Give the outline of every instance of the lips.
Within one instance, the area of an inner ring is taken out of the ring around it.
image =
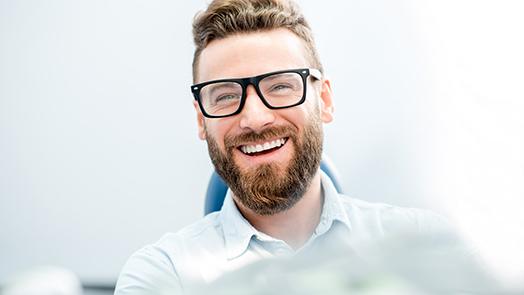
[[[267,152],[281,147],[285,144],[288,139],[289,138],[279,138],[277,139],[268,141],[260,143],[255,144],[251,144],[241,145],[238,148],[241,152],[247,155],[258,155],[256,154]]]

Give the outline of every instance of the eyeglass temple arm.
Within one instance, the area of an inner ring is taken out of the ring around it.
[[[318,80],[321,80],[322,78],[322,74],[318,69],[310,68],[309,67],[309,72],[311,76]]]

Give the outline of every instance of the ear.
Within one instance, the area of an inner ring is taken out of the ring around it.
[[[321,119],[324,123],[328,123],[332,121],[333,119],[333,115],[334,109],[332,99],[332,93],[331,84],[330,80],[326,78],[322,80],[322,84],[320,94],[320,103]]]
[[[198,135],[201,140],[205,140],[206,138],[205,126],[204,117],[197,102],[198,101],[193,101],[193,105],[195,109],[197,118],[198,134]]]

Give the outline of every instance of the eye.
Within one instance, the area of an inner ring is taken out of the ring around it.
[[[214,101],[215,105],[217,103],[225,103],[229,102],[233,100],[237,100],[239,99],[239,95],[234,93],[225,93],[227,94],[222,94],[216,97],[215,97]]]
[[[293,89],[293,87],[289,84],[280,83],[280,84],[271,85],[273,86],[270,89],[270,91],[283,91]]]

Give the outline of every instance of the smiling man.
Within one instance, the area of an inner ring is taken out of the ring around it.
[[[396,233],[433,231],[440,221],[434,216],[418,210],[399,208],[382,204],[371,204],[338,194],[331,180],[319,169],[323,143],[323,124],[331,122],[333,118],[331,82],[325,77],[314,43],[311,29],[294,2],[281,0],[215,0],[194,19],[193,31],[196,48],[193,63],[194,85],[191,86],[200,138],[207,141],[209,154],[216,170],[230,188],[222,209],[175,233],[165,235],[161,240],[138,251],[129,259],[118,280],[116,294],[161,294],[189,288],[193,284],[208,283],[228,272],[267,257],[294,255],[322,244],[338,243],[342,241],[357,253],[360,246]]]
[[[240,212],[256,228],[273,237],[281,239],[294,248],[298,248],[308,239],[318,223],[322,204],[319,166],[322,150],[322,122],[326,123],[332,121],[332,109],[330,85],[328,80],[322,79],[320,71],[310,66],[317,63],[312,61],[300,37],[288,29],[277,28],[267,31],[235,34],[209,43],[196,60],[195,81],[205,81],[192,87],[198,102],[196,105],[200,137],[207,140],[210,156],[216,169],[231,189],[233,199]]]

